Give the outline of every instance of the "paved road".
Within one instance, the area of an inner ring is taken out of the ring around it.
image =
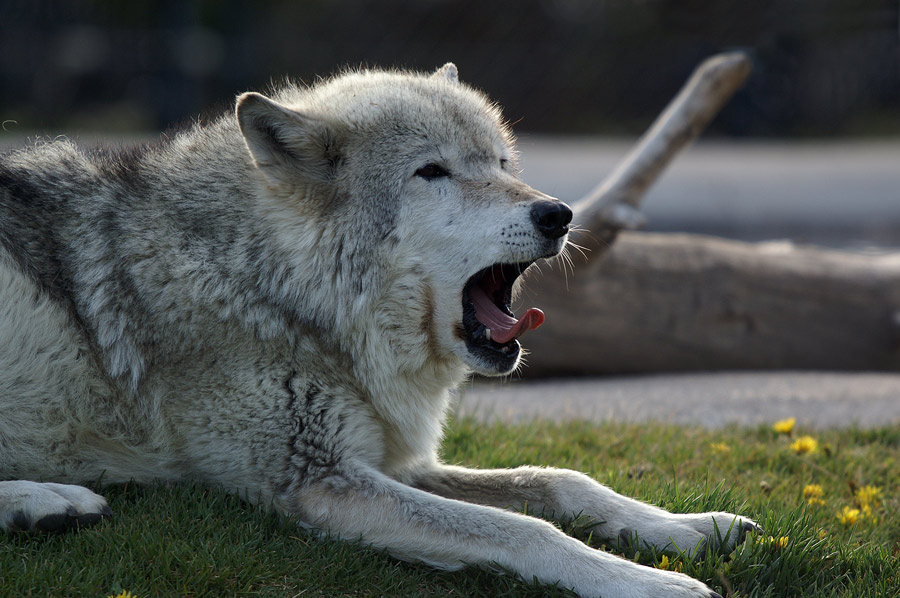
[[[560,421],[576,419],[626,421],[631,422],[650,421],[719,427],[732,423],[750,426],[796,416],[798,424],[814,428],[850,426],[873,427],[900,424],[900,374],[803,372],[753,372],[639,376],[541,381],[476,382],[463,388],[459,394],[457,413],[487,421],[498,419],[513,422],[542,418]]]
[[[645,197],[642,207],[649,220],[648,230],[696,232],[746,240],[788,239],[837,247],[858,248],[874,246],[900,247],[900,140],[864,141],[839,141],[806,142],[770,141],[724,142],[703,140],[679,155]],[[632,140],[554,138],[525,136],[520,142],[523,177],[530,185],[566,201],[575,201],[591,191],[633,146]]]

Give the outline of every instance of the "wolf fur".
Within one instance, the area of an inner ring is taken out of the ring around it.
[[[714,596],[706,586],[686,575],[647,568],[586,546],[548,523],[506,508],[554,514],[561,519],[584,513],[599,522],[595,535],[694,553],[720,541],[733,546],[754,522],[725,513],[678,515],[621,496],[578,472],[545,468],[479,471],[442,464],[437,457],[450,391],[472,373],[506,375],[519,363],[519,342],[491,342],[465,299],[475,274],[497,264],[526,265],[559,254],[566,242],[569,209],[518,180],[513,139],[496,106],[459,80],[450,63],[431,75],[380,71],[349,72],[308,88],[287,84],[266,97],[252,92],[238,97],[235,115],[227,115],[147,147],[120,152],[82,149],[67,141],[43,143],[5,155],[0,162],[0,480],[0,528],[48,531],[97,521],[111,512],[102,497],[74,483],[195,480],[228,489],[317,528],[440,568],[496,564],[525,578],[560,584],[586,597]]]

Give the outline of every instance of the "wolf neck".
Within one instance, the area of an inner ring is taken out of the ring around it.
[[[423,458],[434,458],[441,440],[450,404],[450,390],[458,387],[468,375],[468,370],[459,359],[451,355],[440,355],[433,345],[434,341],[425,325],[434,318],[432,301],[420,301],[430,293],[422,271],[417,268],[397,267],[396,262],[382,282],[381,291],[370,305],[370,311],[355,322],[358,328],[353,335],[357,342],[352,362],[355,366],[354,375],[366,389],[370,403],[384,426],[386,434],[385,470],[400,470]]]
[[[466,368],[460,364],[456,366],[428,364],[413,371],[398,371],[398,359],[385,354],[385,344],[378,347],[371,347],[355,362],[356,376],[365,387],[371,405],[382,424],[385,435],[385,452],[383,470],[390,475],[397,474],[423,460],[437,459],[437,454],[451,404],[450,390],[458,387],[468,374]],[[378,339],[377,333],[370,338]]]

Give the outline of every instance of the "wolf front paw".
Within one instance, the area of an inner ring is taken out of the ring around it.
[[[113,514],[103,497],[81,486],[15,480],[0,482],[0,530],[14,530],[55,533],[64,531],[68,529],[93,525]]]
[[[744,540],[747,532],[762,532],[761,526],[748,518],[724,512],[711,512],[695,514],[667,514],[665,521],[648,530],[644,528],[642,534],[630,528],[624,528],[619,531],[618,540],[620,547],[641,545],[667,551],[680,550],[690,557],[699,558],[711,551],[723,550],[729,552]]]
[[[678,515],[679,523],[688,527],[703,538],[698,543],[693,535],[684,546],[676,541],[679,548],[685,551],[690,556],[702,556],[711,550],[716,551],[722,550],[728,552],[745,540],[746,533],[759,533],[763,530],[757,523],[748,518],[725,512],[712,512],[708,513]]]

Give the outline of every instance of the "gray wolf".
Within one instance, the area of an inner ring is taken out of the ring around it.
[[[620,496],[581,473],[545,468],[481,471],[441,464],[437,456],[450,395],[471,372],[494,376],[513,372],[520,359],[519,335],[540,323],[536,310],[517,320],[507,307],[532,263],[558,255],[567,244],[570,208],[519,181],[513,138],[496,105],[460,81],[450,63],[432,74],[385,71],[348,72],[310,87],[288,84],[265,96],[253,92],[238,96],[235,113],[131,151],[86,150],[62,140],[10,152],[0,161],[0,480],[0,528],[40,531],[96,522],[111,513],[103,498],[78,484],[191,480],[228,489],[294,517],[306,526],[379,547],[398,557],[447,569],[497,565],[522,577],[572,588],[583,597],[714,596],[705,585],[685,575],[647,568],[595,549],[516,509],[552,513],[563,519],[582,513],[598,521],[595,535],[697,553],[720,541],[733,545],[754,522],[728,513],[675,514]]]

